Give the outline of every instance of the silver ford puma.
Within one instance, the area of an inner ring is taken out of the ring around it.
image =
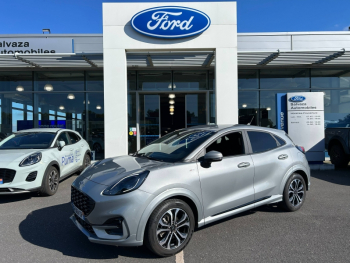
[[[296,211],[305,203],[306,193],[310,186],[310,170],[302,147],[295,145],[284,131],[243,125],[220,126],[200,126],[178,130],[160,138],[131,156],[122,156],[103,160],[88,166],[72,185],[71,202],[74,213],[71,218],[74,223],[92,242],[111,245],[130,246],[140,246],[144,244],[152,251],[160,256],[171,256],[182,250],[189,242],[195,229],[218,220],[265,204],[278,203],[288,211]]]

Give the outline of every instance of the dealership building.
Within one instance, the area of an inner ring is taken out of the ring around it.
[[[277,124],[276,94],[292,92],[324,92],[324,126],[350,127],[350,43],[350,31],[320,32],[252,33],[237,33],[236,2],[192,2],[170,3],[141,3],[103,3],[103,34],[56,34],[0,35],[0,133],[7,134],[28,128],[45,127],[60,127],[76,130],[87,140],[99,159],[134,152],[158,138],[176,129],[208,124],[247,124],[275,128]]]

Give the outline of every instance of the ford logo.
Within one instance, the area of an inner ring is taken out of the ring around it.
[[[131,20],[131,24],[134,30],[138,32],[152,37],[173,39],[171,38],[182,38],[192,36],[203,32],[209,28],[211,22],[209,16],[202,12],[192,8],[171,6],[167,6],[163,7],[157,7],[144,10],[134,15]]]
[[[289,101],[294,102],[301,102],[305,100],[306,98],[304,96],[300,96],[296,95],[298,96],[294,96],[289,99]]]

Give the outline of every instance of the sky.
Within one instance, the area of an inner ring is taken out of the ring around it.
[[[347,31],[350,24],[350,0],[237,0],[237,13],[238,17],[237,25],[239,33],[252,32],[286,32],[309,31]],[[102,33],[102,2],[117,2],[119,1],[97,0],[2,0],[2,7],[0,10],[0,34],[29,34],[42,33],[42,28],[49,28],[52,33],[62,34],[91,33]],[[149,2],[151,1],[128,1],[124,0],[118,2]],[[158,1],[154,0],[152,2],[175,2],[173,1]],[[190,2],[188,0],[176,2]]]

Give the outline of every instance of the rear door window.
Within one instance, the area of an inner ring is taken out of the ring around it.
[[[80,137],[74,133],[73,132],[69,132],[69,135],[71,144],[73,144],[77,143],[80,139]]]
[[[271,150],[278,147],[278,145],[276,139],[269,133],[265,132],[251,131],[247,131],[248,134],[252,149],[253,153],[257,153],[264,152]]]

